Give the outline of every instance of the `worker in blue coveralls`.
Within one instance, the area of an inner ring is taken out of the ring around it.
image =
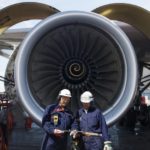
[[[101,109],[96,108],[93,104],[94,99],[92,93],[88,91],[86,91],[81,95],[80,99],[83,107],[77,111],[77,116],[76,114],[75,120],[73,124],[76,126],[78,125],[78,129],[74,130],[71,131],[70,135],[74,137],[72,138],[76,138],[79,133],[82,135],[80,137],[82,140],[83,145],[82,150],[112,150],[111,142],[109,138],[108,132],[108,128],[105,121],[104,117],[100,110]],[[81,134],[82,132],[84,134]]]
[[[71,98],[71,93],[68,89],[64,89],[60,91],[58,97],[58,103],[47,106],[44,113],[42,121],[42,128],[44,129],[45,133],[45,134],[42,145],[42,150],[67,150],[67,134],[65,131],[65,130],[69,130],[71,127],[72,122],[73,124],[73,115],[71,111],[66,107],[69,103]]]

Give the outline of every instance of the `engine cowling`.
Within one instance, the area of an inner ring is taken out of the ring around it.
[[[137,88],[137,61],[133,46],[123,31],[115,24],[106,18],[97,14],[77,11],[72,11],[70,12],[64,12],[58,13],[47,18],[43,21],[30,32],[20,47],[15,64],[15,79],[18,93],[21,100],[21,103],[26,110],[38,124],[41,124],[42,117],[44,109],[48,104],[55,103],[58,92],[63,88],[67,88],[71,90],[73,96],[70,107],[74,111],[81,106],[80,99],[80,94],[86,90],[90,90],[93,94],[95,98],[95,103],[103,112],[105,116],[107,124],[110,125],[117,121],[128,109],[133,101]]]

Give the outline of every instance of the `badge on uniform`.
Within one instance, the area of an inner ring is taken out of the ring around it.
[[[54,114],[53,117],[53,121],[54,125],[58,125],[58,119],[59,121],[58,116],[58,114]]]

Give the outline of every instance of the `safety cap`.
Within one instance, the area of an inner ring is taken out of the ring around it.
[[[81,96],[80,98],[81,102],[86,103],[91,103],[89,102],[93,101],[93,96],[91,92],[87,91],[85,91]]]
[[[64,89],[59,92],[59,96],[62,96],[71,97],[71,93],[70,90],[66,89]]]

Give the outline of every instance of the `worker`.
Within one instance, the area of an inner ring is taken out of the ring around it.
[[[58,95],[58,103],[47,106],[44,113],[42,121],[42,126],[45,132],[45,134],[42,145],[42,150],[62,150],[62,149],[66,150],[67,148],[67,134],[65,131],[70,129],[73,122],[73,114],[67,107],[68,103],[69,104],[71,97],[71,93],[68,89],[64,89],[60,91]]]
[[[78,129],[74,130],[71,131],[70,135],[74,137],[72,138],[76,138],[78,134],[79,133],[83,133],[85,134],[81,134],[80,138],[81,138],[83,145],[82,145],[83,147],[79,149],[85,150],[112,150],[111,143],[108,133],[108,128],[105,121],[104,117],[100,110],[101,109],[96,108],[93,104],[94,99],[92,93],[88,91],[86,91],[81,95],[80,99],[83,107],[77,111],[77,114],[75,118],[74,125],[72,126],[77,126],[78,124]],[[81,132],[78,132],[79,131]],[[104,149],[103,148],[104,146]]]

